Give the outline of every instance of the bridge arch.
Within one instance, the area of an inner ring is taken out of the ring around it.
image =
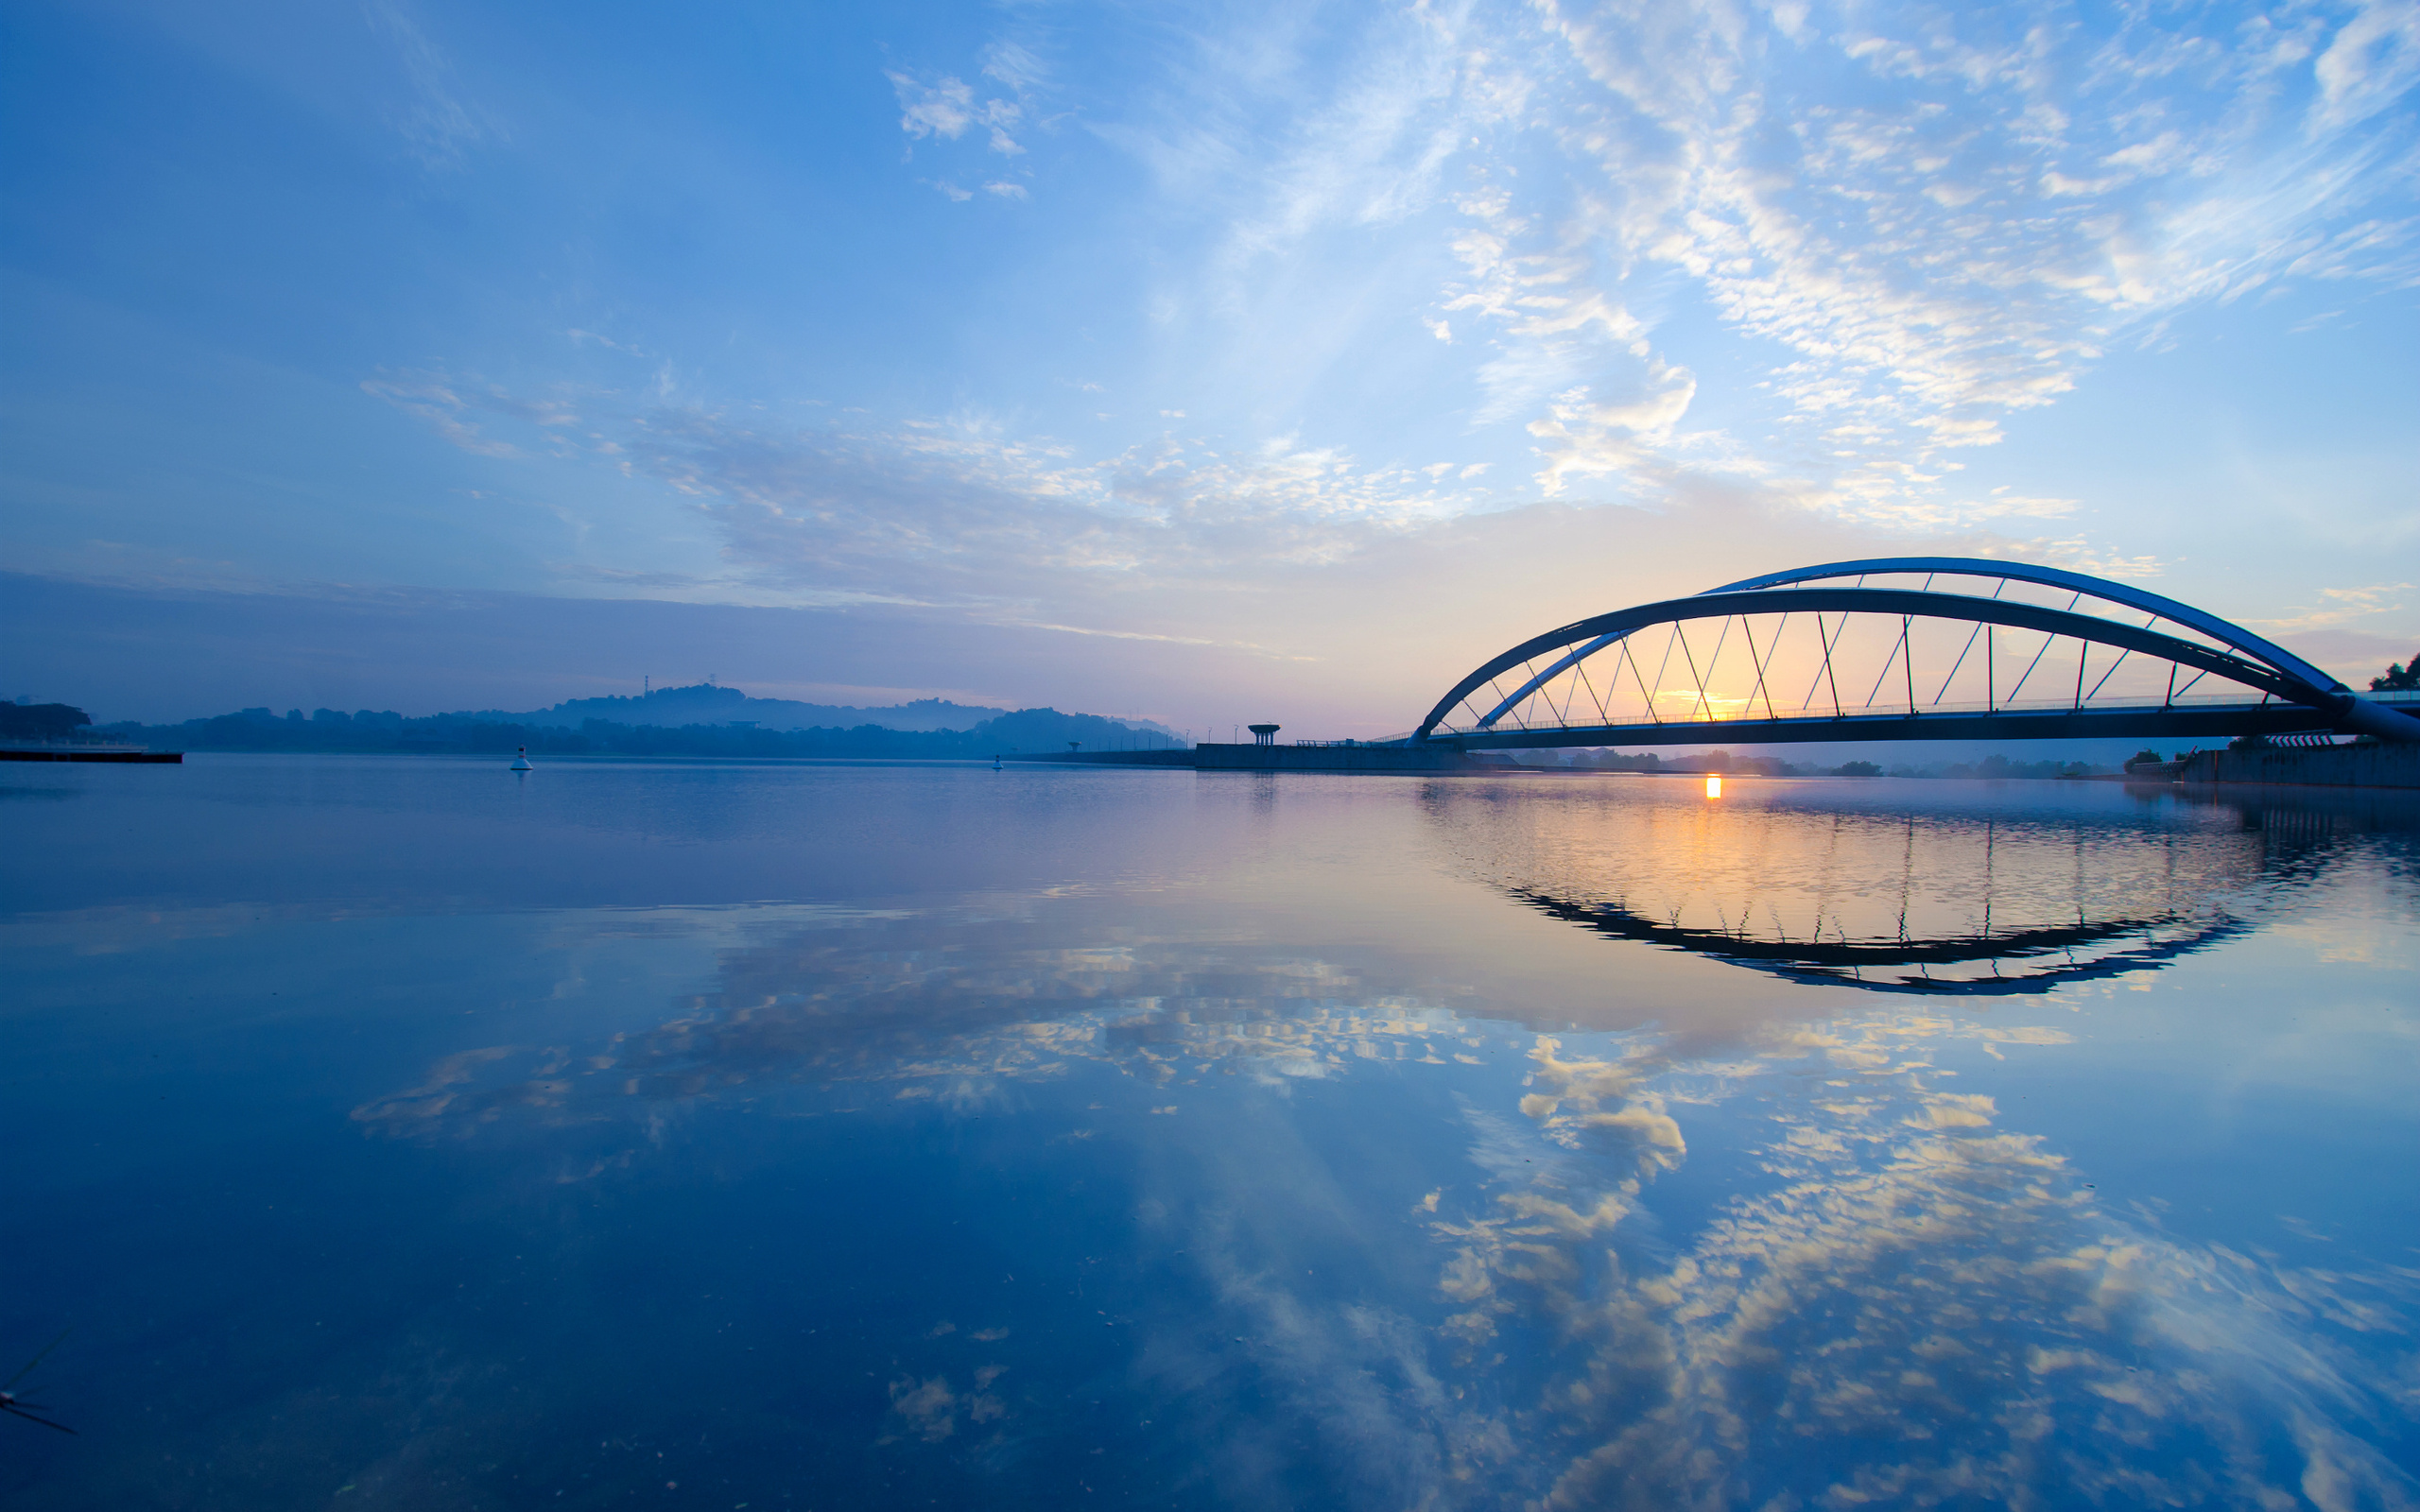
[[[1764,575],[1719,587],[1710,593],[1744,592],[1847,577],[1926,575],[1927,584],[1941,577],[1974,578],[2001,584],[2025,583],[2044,586],[2147,613],[2189,629],[2286,674],[2298,676],[2320,689],[2342,690],[2344,685],[2328,674],[2261,637],[2197,608],[2124,583],[2054,568],[1984,558],[1899,558],[1850,560]]]
[[[2357,696],[2321,669],[2240,627],[2175,600],[2084,574],[1979,558],[1897,558],[1838,562],[1760,576],[1690,596],[1598,614],[1531,638],[1485,662],[1445,693],[1409,739],[1471,747],[1927,738],[2193,737],[2325,730],[2420,741],[2420,719]],[[2023,696],[2048,658],[2069,693]],[[2000,653],[2004,630],[2021,671],[2005,680]],[[1806,693],[1793,700],[1776,690],[1812,669]],[[1639,650],[1661,637],[1653,676],[1645,673]],[[1989,593],[1934,587],[1942,579],[1994,586]],[[1920,587],[1875,586],[1874,579],[1922,578]]]

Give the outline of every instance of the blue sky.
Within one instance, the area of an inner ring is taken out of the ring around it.
[[[11,630],[19,690],[157,717],[242,704],[533,702],[716,673],[766,692],[851,701],[927,695],[1148,714],[1182,727],[1272,713],[1314,733],[1397,730],[1469,664],[1530,631],[1615,606],[1837,555],[1972,550],[2126,575],[2261,628],[2352,678],[2420,644],[2419,9],[2411,4],[1992,8],[1897,5],[908,7],[28,4],[6,13],[0,201],[0,568],[43,578],[42,626]],[[466,602],[499,627],[486,651],[408,670],[341,627],[362,607],[460,634]],[[88,631],[91,618],[188,627],[135,644]]]

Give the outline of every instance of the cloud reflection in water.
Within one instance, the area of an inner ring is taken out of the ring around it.
[[[1135,1377],[1197,1395],[1241,1391],[1221,1354],[1243,1357],[1380,1505],[1726,1507],[1884,1504],[2413,1506],[2413,1481],[2376,1446],[2414,1411],[2410,1351],[2420,1271],[2351,1263],[2327,1270],[2165,1233],[2153,1209],[2105,1205],[2043,1135],[2016,1128],[1995,1094],[1957,1088],[1977,1056],[2080,1054],[2069,1032],[1903,998],[1807,997],[1723,1040],[1666,1030],[1520,1038],[1519,1087],[1507,1068],[1505,1023],[1457,1012],[1422,983],[1291,949],[1115,931],[1078,900],[1041,900],[1019,913],[780,921],[774,909],[722,961],[716,986],[652,1028],[587,1046],[489,1047],[448,1057],[422,1085],[354,1111],[389,1135],[473,1137],[523,1121],[631,1127],[626,1159],[645,1159],[666,1109],[713,1103],[832,1113],[881,1105],[946,1117],[1051,1092],[1086,1068],[1126,1076],[1194,1154],[1191,1191],[1143,1228],[1192,1258],[1224,1316],[1137,1341]],[[1593,928],[1614,914],[1660,923],[1631,937],[1814,977],[1835,967],[1983,964],[2034,990],[2158,965],[2292,916],[2309,868],[2281,868],[2262,833],[2218,822],[2101,830],[1735,806],[1709,816],[1489,803],[1484,797],[1439,800],[1428,816],[1469,875]],[[1257,1261],[1241,1229],[1311,1209],[1327,1173],[1221,1158],[1243,1106],[1228,1090],[1367,1080],[1358,1107],[1382,1121],[1403,1075],[1436,1077],[1460,1116],[1467,1159],[1396,1225],[1356,1242],[1420,1261],[1432,1291],[1340,1298]],[[891,1383],[900,1443],[943,1445],[971,1394],[912,1370]],[[1697,1160],[1722,1188],[1699,1215],[1660,1190]]]
[[[1759,1506],[1776,1504],[2288,1504],[2298,1487],[2320,1506],[2409,1505],[2411,1479],[2352,1431],[2411,1410],[2410,1383],[2377,1349],[2379,1334],[2410,1336],[2418,1274],[2399,1268],[2328,1273],[2169,1239],[2145,1218],[2101,1208],[2038,1135],[2004,1131],[1992,1097],[1942,1091],[1933,1060],[1974,1024],[1893,1012],[1835,1021],[1762,1048],[1754,1063],[1713,1074],[1633,1060],[1574,1063],[1550,1038],[1534,1051],[1544,1083],[1588,1091],[1578,1121],[1564,1098],[1540,1098],[1525,1110],[1574,1143],[1600,1124],[1631,1133],[1598,1187],[1499,1190],[1491,1209],[1436,1226],[1455,1250],[1444,1286],[1467,1307],[1451,1324],[1475,1363],[1510,1318],[1543,1326],[1558,1345],[1531,1442],[1584,1442],[1556,1477],[1547,1505]],[[1776,1106],[1758,1146],[1759,1189],[1741,1192],[1677,1253],[1623,1242],[1647,1183],[1675,1163],[1677,1084],[1726,1091],[1792,1057],[1822,1058],[1841,1074]]]

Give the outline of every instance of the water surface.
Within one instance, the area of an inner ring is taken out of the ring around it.
[[[2398,799],[2269,794],[2214,802],[2097,782],[1732,782],[1718,800],[1688,782],[1625,775],[1437,780],[949,766],[561,763],[520,779],[483,760],[196,757],[184,767],[0,770],[0,940],[8,945],[0,1353],[69,1336],[21,1386],[80,1436],[0,1418],[0,1497],[22,1507],[1253,1506],[2414,1505],[2420,1404],[2415,815]]]

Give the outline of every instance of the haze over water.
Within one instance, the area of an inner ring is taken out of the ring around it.
[[[196,756],[183,768],[18,767],[0,774],[0,934],[10,962],[0,1120],[13,1178],[0,1212],[0,1371],[74,1329],[20,1389],[80,1436],[0,1418],[0,1496],[12,1507],[1022,1506],[1348,1507],[2009,1505],[2401,1507],[2420,1503],[2420,1194],[2415,1192],[2420,809],[2392,797],[2196,799],[2103,782],[1696,781],[1622,775],[1436,780],[935,765],[553,763],[520,780],[487,760]]]

